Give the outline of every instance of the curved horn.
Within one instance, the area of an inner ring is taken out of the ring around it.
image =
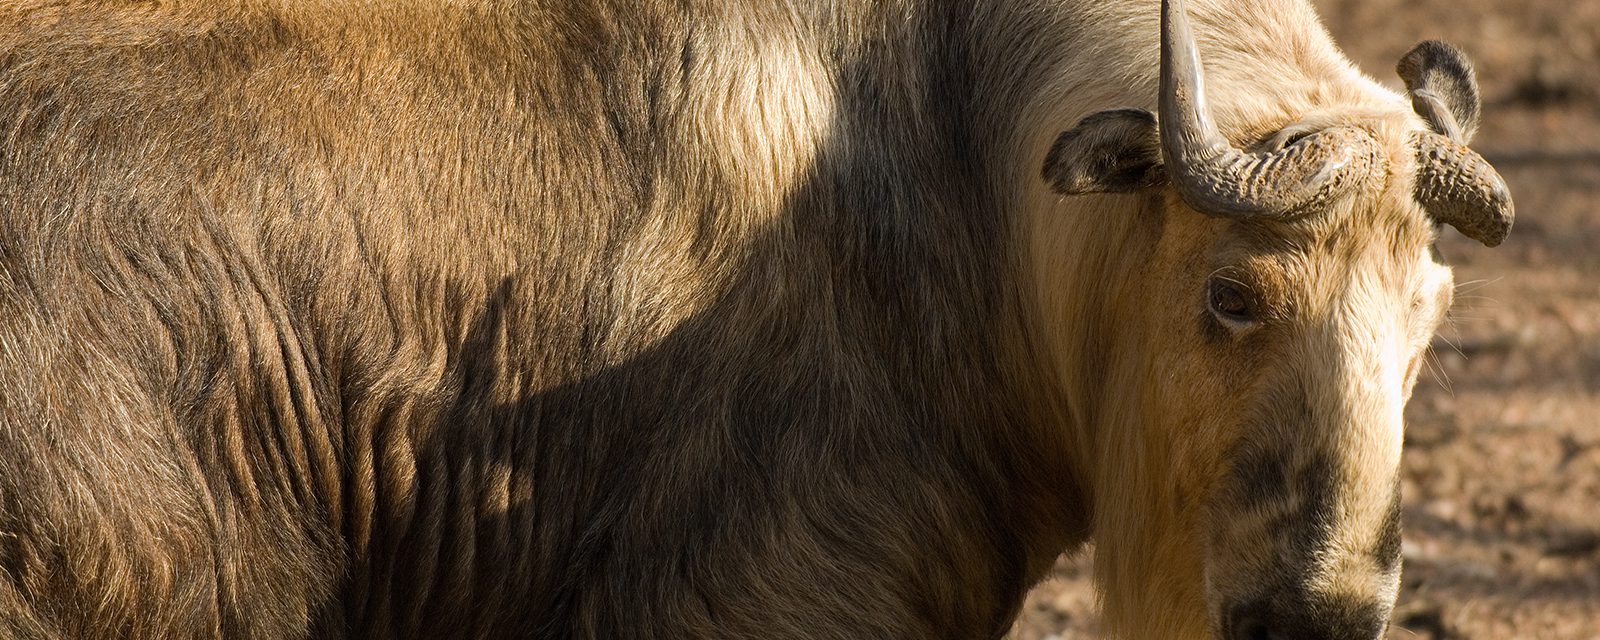
[[[1212,215],[1239,218],[1259,217],[1288,218],[1326,201],[1349,185],[1370,175],[1379,155],[1376,141],[1367,133],[1353,128],[1335,127],[1312,134],[1283,149],[1274,152],[1248,153],[1235,148],[1219,133],[1206,107],[1203,76],[1182,0],[1162,0],[1160,135],[1170,177],[1183,199],[1198,211]]]
[[[1477,127],[1481,107],[1476,81],[1469,61],[1459,49],[1441,41],[1426,41],[1416,46],[1401,59],[1396,70],[1405,83],[1415,109],[1435,131],[1414,133],[1411,141],[1418,162],[1413,196],[1435,220],[1453,226],[1464,235],[1491,247],[1500,244],[1508,234],[1514,219],[1514,208],[1508,187],[1496,170],[1481,156],[1464,146]]]
[[[1412,143],[1417,155],[1417,170],[1413,195],[1434,220],[1451,225],[1463,234],[1490,247],[1499,245],[1508,234],[1514,219],[1514,208],[1509,189],[1502,177],[1482,156],[1446,136],[1429,132],[1413,133]]]

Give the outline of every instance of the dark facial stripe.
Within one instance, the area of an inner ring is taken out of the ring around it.
[[[1332,458],[1326,455],[1317,455],[1294,474],[1293,480],[1301,498],[1300,508],[1302,524],[1292,534],[1297,545],[1295,551],[1303,559],[1308,560],[1326,545],[1328,539],[1338,527],[1336,511],[1336,472],[1337,466]]]
[[[1393,487],[1391,502],[1383,524],[1379,539],[1372,551],[1372,556],[1380,566],[1391,570],[1397,568],[1401,558],[1402,530],[1402,511],[1399,484],[1397,479]]]

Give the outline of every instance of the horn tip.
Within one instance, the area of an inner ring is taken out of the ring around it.
[[[1508,235],[1514,223],[1515,209],[1509,187],[1503,179],[1498,174],[1491,176],[1493,180],[1487,185],[1489,193],[1487,201],[1491,203],[1492,213],[1490,217],[1492,231],[1484,241],[1485,245],[1491,247],[1499,245]]]
[[[1490,248],[1497,247],[1508,237],[1514,222],[1514,211],[1510,201],[1506,200],[1500,203],[1492,214],[1484,217],[1479,224],[1461,230],[1463,234]]]

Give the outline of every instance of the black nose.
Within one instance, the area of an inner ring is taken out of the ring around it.
[[[1224,638],[1228,640],[1375,640],[1381,637],[1386,627],[1384,617],[1385,607],[1372,603],[1324,599],[1308,602],[1302,598],[1286,598],[1281,600],[1262,600],[1235,607],[1230,614]]]
[[[1255,617],[1249,617],[1235,622],[1234,631],[1228,640],[1288,640],[1282,636],[1273,632],[1267,622]]]

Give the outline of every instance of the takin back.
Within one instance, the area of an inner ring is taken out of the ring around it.
[[[1493,246],[1513,218],[1506,185],[1467,144],[1480,114],[1472,68],[1453,46],[1427,41],[1401,60],[1402,95],[1355,71],[1302,0],[1047,0],[832,2],[796,0],[402,0],[382,6],[344,0],[17,1],[0,10],[0,637],[19,640],[225,638],[996,638],[1007,632],[1026,592],[1058,558],[1092,540],[1109,633],[1128,639],[1378,638],[1397,597],[1402,408],[1454,287],[1431,247],[1444,225]]]

